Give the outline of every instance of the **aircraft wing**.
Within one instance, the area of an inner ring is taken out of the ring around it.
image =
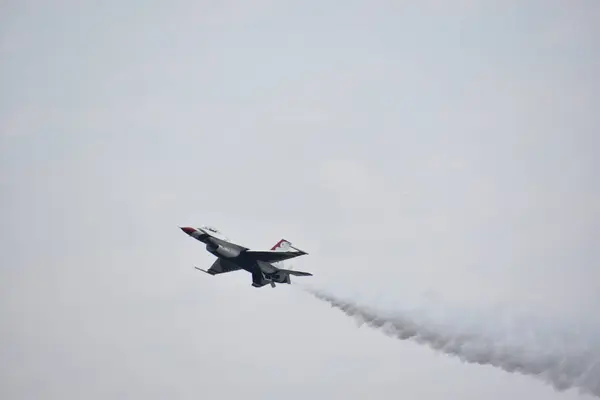
[[[241,268],[236,265],[226,260],[220,259],[218,258],[207,271],[197,267],[195,268],[211,275],[215,275],[235,271]]]
[[[303,251],[257,251],[247,250],[246,254],[254,258],[255,260],[260,261],[272,263],[273,262],[278,262],[308,254]]]

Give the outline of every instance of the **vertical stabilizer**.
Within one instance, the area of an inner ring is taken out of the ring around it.
[[[291,242],[287,241],[287,240],[282,238],[270,249],[273,251],[282,252],[289,251],[291,247]],[[273,263],[271,264],[278,268],[283,268],[285,262],[281,261],[279,262]]]

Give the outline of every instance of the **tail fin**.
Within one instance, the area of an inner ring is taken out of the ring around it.
[[[291,246],[291,242],[290,242],[285,239],[281,239],[270,249],[273,251],[289,251],[289,250]]]
[[[270,249],[273,251],[280,252],[284,252],[288,251],[291,247],[291,243],[287,240],[282,238]],[[279,262],[273,263],[274,266],[278,268],[283,268],[284,263],[285,262],[281,261]]]

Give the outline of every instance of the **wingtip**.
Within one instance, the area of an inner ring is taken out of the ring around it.
[[[211,273],[206,270],[202,269],[198,267],[193,267],[196,269],[205,273],[209,275],[213,276],[215,275]]]

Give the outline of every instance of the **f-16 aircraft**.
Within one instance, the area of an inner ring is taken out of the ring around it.
[[[206,244],[206,250],[218,258],[208,270],[195,267],[197,269],[211,275],[215,275],[240,270],[244,270],[250,272],[252,276],[252,286],[259,288],[268,284],[274,288],[276,283],[291,283],[290,275],[299,276],[312,276],[311,273],[282,268],[284,262],[282,261],[309,254],[292,246],[290,242],[284,239],[279,240],[270,250],[252,250],[232,242],[219,231],[213,227],[203,226],[199,228],[187,227],[180,227],[181,230],[190,236]]]

